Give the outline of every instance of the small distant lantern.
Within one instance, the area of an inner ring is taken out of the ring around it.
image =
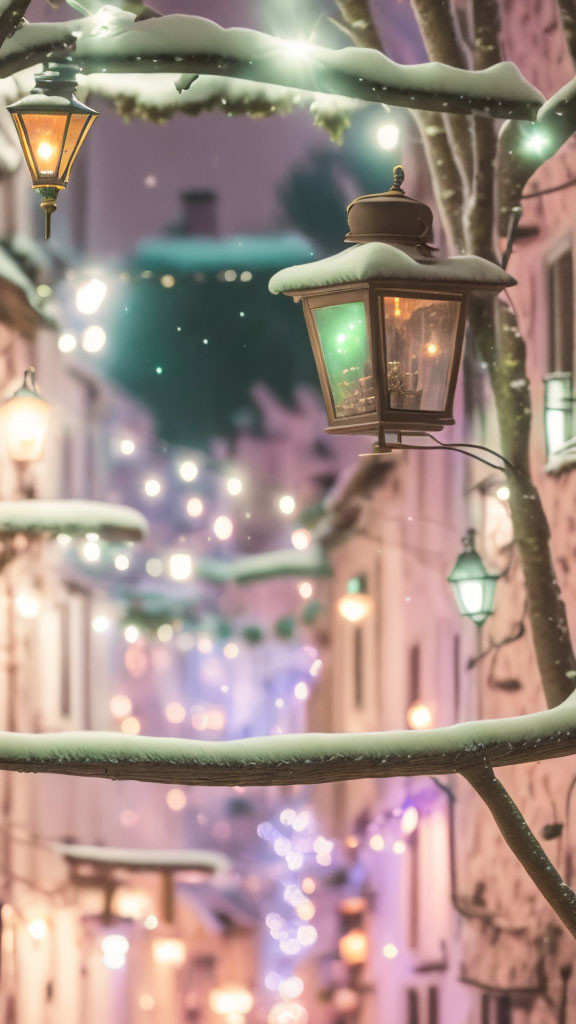
[[[364,620],[371,611],[373,606],[373,601],[371,597],[367,592],[367,583],[365,575],[360,575],[349,578],[346,587],[346,592],[338,599],[337,606],[339,613],[343,618],[352,623],[358,623]]]
[[[71,63],[49,63],[35,78],[36,84],[31,94],[11,104],[8,109],[12,116],[32,179],[32,187],[42,195],[41,206],[45,214],[45,238],[50,238],[50,218],[55,209],[59,191],[67,187],[73,164],[90,128],[98,115],[96,111],[80,102],[74,94],[78,67]]]
[[[472,619],[477,625],[481,625],[493,612],[495,588],[500,574],[492,574],[488,572],[475,548],[475,530],[469,529],[462,542],[464,549],[459,556],[453,569],[448,577],[448,581],[452,586],[458,607],[461,614]]]
[[[358,966],[362,965],[366,962],[368,955],[368,939],[365,931],[359,928],[355,928],[343,934],[340,938],[338,944],[338,950],[341,960],[350,966]]]
[[[560,371],[548,375],[544,379],[544,419],[546,454],[548,457],[556,453],[573,435],[573,416],[574,400],[572,392],[572,373],[564,371]]]
[[[174,967],[180,967],[185,964],[187,957],[187,947],[184,940],[174,937],[163,937],[154,940],[152,947],[152,953],[154,961],[160,965]]]
[[[0,430],[5,436],[9,454],[14,461],[21,462],[38,461],[44,453],[48,424],[51,412],[51,406],[39,393],[36,386],[34,368],[25,371],[23,383],[13,396],[0,404]]]
[[[282,270],[270,280],[270,291],[301,299],[327,409],[330,433],[377,434],[374,451],[388,451],[390,443],[400,444],[402,436],[438,431],[454,422],[452,411],[464,337],[466,299],[471,292],[496,292],[517,282],[497,265],[475,256],[435,259],[432,249],[432,212],[428,206],[403,194],[404,170],[398,165],[394,170],[394,183],[386,193],[357,197],[348,208],[349,232],[345,240],[354,247],[327,259]]]
[[[247,1015],[254,1007],[254,997],[250,990],[243,986],[230,983],[212,989],[209,995],[209,1008],[215,1015],[227,1017],[233,1014]]]

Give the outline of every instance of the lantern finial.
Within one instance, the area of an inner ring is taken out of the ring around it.
[[[393,183],[389,191],[392,192],[398,192],[404,194],[404,191],[401,186],[402,186],[405,176],[403,165],[399,164],[393,168]]]

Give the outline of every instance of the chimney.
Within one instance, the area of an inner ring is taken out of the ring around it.
[[[217,216],[218,196],[216,192],[208,190],[191,190],[182,194],[183,212],[183,232],[188,235],[213,236],[218,234]]]

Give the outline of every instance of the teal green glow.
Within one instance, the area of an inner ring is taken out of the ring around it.
[[[332,394],[336,417],[341,418],[375,411],[374,380],[367,336],[365,308],[363,302],[351,302],[315,309],[314,314]]]

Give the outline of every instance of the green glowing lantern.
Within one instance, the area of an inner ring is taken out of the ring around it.
[[[479,626],[483,624],[487,618],[493,614],[495,589],[499,574],[492,574],[488,572],[475,548],[475,531],[471,528],[463,539],[463,552],[459,555],[453,570],[447,578],[452,587],[459,610],[462,615],[470,618]]]
[[[445,425],[453,423],[453,405],[464,338],[466,299],[471,292],[496,292],[516,282],[500,267],[474,255],[437,260],[432,251],[432,212],[428,206],[405,195],[401,186],[405,175],[400,165],[394,169],[394,183],[387,193],[359,197],[348,206],[349,233],[346,238],[351,248],[326,259],[280,271],[270,281],[271,292],[288,294],[302,304],[323,392],[331,433],[377,434],[376,450],[386,450],[387,443],[399,443],[402,436],[442,430]]]

